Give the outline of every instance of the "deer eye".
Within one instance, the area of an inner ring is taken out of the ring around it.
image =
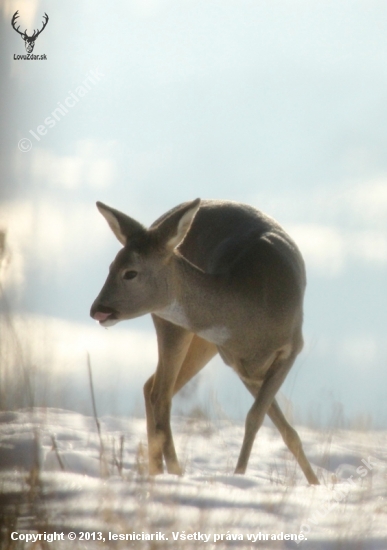
[[[131,270],[127,270],[123,275],[123,279],[128,280],[134,279],[137,275],[138,274],[137,271]]]

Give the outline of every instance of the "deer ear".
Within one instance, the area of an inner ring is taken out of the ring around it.
[[[169,216],[161,221],[154,229],[159,235],[166,248],[171,251],[177,247],[183,240],[191,226],[193,220],[200,206],[200,199],[198,198],[193,201],[186,203],[172,212]]]
[[[100,202],[97,202],[97,208],[107,221],[109,225],[116,237],[124,247],[130,239],[135,233],[144,232],[145,228],[140,223],[126,215]]]

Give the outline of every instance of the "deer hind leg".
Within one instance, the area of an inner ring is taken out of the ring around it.
[[[318,479],[313,470],[304,452],[300,438],[295,429],[288,423],[279,406],[275,398],[272,404],[268,411],[268,415],[280,433],[286,445],[295,457],[307,480],[310,484],[318,485],[319,483]]]
[[[163,473],[163,456],[164,456],[168,472],[180,475],[181,471],[176,455],[170,423],[171,404],[175,383],[192,340],[193,334],[183,328],[153,315],[153,319],[157,334],[159,358],[156,372],[146,383],[144,387],[144,393],[147,422],[149,469],[150,476]]]
[[[244,474],[246,470],[248,462],[256,435],[263,422],[265,414],[267,413],[273,402],[276,394],[282,384],[294,361],[296,353],[292,353],[290,357],[284,357],[280,352],[274,357],[261,386],[255,396],[255,400],[246,417],[244,439],[235,471],[236,474]]]

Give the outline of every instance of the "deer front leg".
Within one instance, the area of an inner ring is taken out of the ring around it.
[[[174,395],[188,383],[218,352],[216,345],[203,339],[194,333],[191,343],[187,352],[183,363],[177,377],[173,392]]]
[[[159,360],[155,374],[148,380],[144,387],[144,392],[147,420],[149,467],[149,474],[155,475],[163,472],[163,456],[164,456],[168,473],[181,475],[181,470],[176,455],[170,423],[171,404],[176,380],[190,344],[192,340],[193,334],[185,329],[153,315],[153,319],[157,333]]]
[[[155,375],[152,375],[145,384],[143,389],[145,402],[147,426],[148,450],[149,474],[152,475],[163,473],[163,461],[162,450],[160,446],[156,444],[157,439],[156,436],[156,431],[153,410],[153,406],[151,402],[151,394]]]
[[[270,367],[264,381],[246,418],[244,439],[235,471],[235,474],[244,474],[246,470],[248,462],[256,435],[263,422],[265,416],[273,402],[276,394],[282,384],[294,361],[294,357],[286,359],[276,357]]]

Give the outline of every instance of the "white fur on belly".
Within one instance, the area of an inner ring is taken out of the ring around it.
[[[172,323],[183,327],[197,334],[204,339],[218,345],[223,345],[230,337],[230,333],[226,326],[214,326],[201,330],[197,332],[192,326],[187,317],[183,307],[180,303],[175,300],[169,305],[161,310],[153,312],[158,316]]]
[[[214,326],[209,328],[202,330],[196,334],[199,336],[208,341],[214,343],[218,345],[223,345],[230,337],[230,333],[226,326]]]

